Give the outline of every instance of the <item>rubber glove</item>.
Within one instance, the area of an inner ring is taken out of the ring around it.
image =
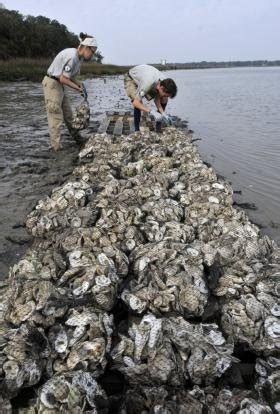
[[[162,114],[161,114],[155,110],[151,110],[150,113],[151,118],[155,120],[157,122],[163,121],[162,120]]]
[[[88,96],[86,88],[83,82],[81,85],[82,88],[81,95],[86,101],[88,97]]]
[[[162,119],[167,125],[171,125],[172,123],[172,122],[171,118],[165,113],[162,114]]]

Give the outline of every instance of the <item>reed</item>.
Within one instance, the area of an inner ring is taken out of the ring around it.
[[[41,59],[19,58],[0,61],[0,81],[21,81],[25,80],[37,82],[41,81],[47,70],[52,60],[53,59]],[[120,66],[108,64],[102,64],[94,62],[83,62],[81,69],[81,77],[93,77],[105,75],[116,75],[125,73],[130,68],[127,66]]]

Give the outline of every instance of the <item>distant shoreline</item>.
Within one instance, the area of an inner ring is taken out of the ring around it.
[[[167,70],[190,69],[199,69],[222,68],[245,67],[269,67],[280,66],[280,60],[269,61],[267,60],[258,60],[254,61],[223,61],[221,62],[209,61],[192,62],[186,63],[167,63],[164,65],[154,65],[162,69],[163,68]]]
[[[16,58],[18,59],[0,60],[0,81],[29,81],[40,82],[43,78],[52,60],[53,59],[34,59]],[[203,69],[222,68],[245,67],[275,67],[280,66],[280,60],[272,61],[260,60],[262,61],[243,61],[221,62],[208,62],[204,61],[200,62],[182,63],[168,63],[164,65],[158,64],[151,64],[161,70]],[[103,64],[94,62],[86,63],[84,62],[81,68],[81,77],[94,77],[123,74],[128,71],[131,66],[122,66],[110,64]]]

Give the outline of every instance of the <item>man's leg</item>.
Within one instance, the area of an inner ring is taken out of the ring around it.
[[[165,111],[168,101],[168,98],[166,97],[162,97],[164,98],[161,98],[160,102],[163,109]],[[161,132],[162,122],[160,121],[158,122],[156,122],[156,132]]]
[[[43,81],[43,85],[45,101],[50,137],[51,143],[52,148],[56,151],[61,148],[60,142],[61,136],[61,128],[63,121],[63,113],[62,109],[63,91],[62,86],[55,80],[49,78],[45,76]]]
[[[124,85],[127,96],[130,98],[131,102],[136,98],[137,94],[137,84],[130,78],[128,74],[125,74],[124,77]],[[139,109],[135,108],[134,109],[134,123],[135,131],[139,131],[140,129],[141,112]]]
[[[141,112],[138,108],[134,108],[134,123],[135,131],[139,131],[140,129]]]

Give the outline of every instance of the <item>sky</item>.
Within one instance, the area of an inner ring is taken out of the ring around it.
[[[68,30],[78,35],[81,31],[96,36],[100,50],[104,58],[104,63],[125,64],[129,65],[145,63],[157,63],[164,59],[170,62],[251,60],[265,59],[270,60],[280,60],[279,46],[280,42],[280,0],[81,0],[0,0],[7,9],[18,10],[22,15],[44,16],[54,19],[67,26]]]

